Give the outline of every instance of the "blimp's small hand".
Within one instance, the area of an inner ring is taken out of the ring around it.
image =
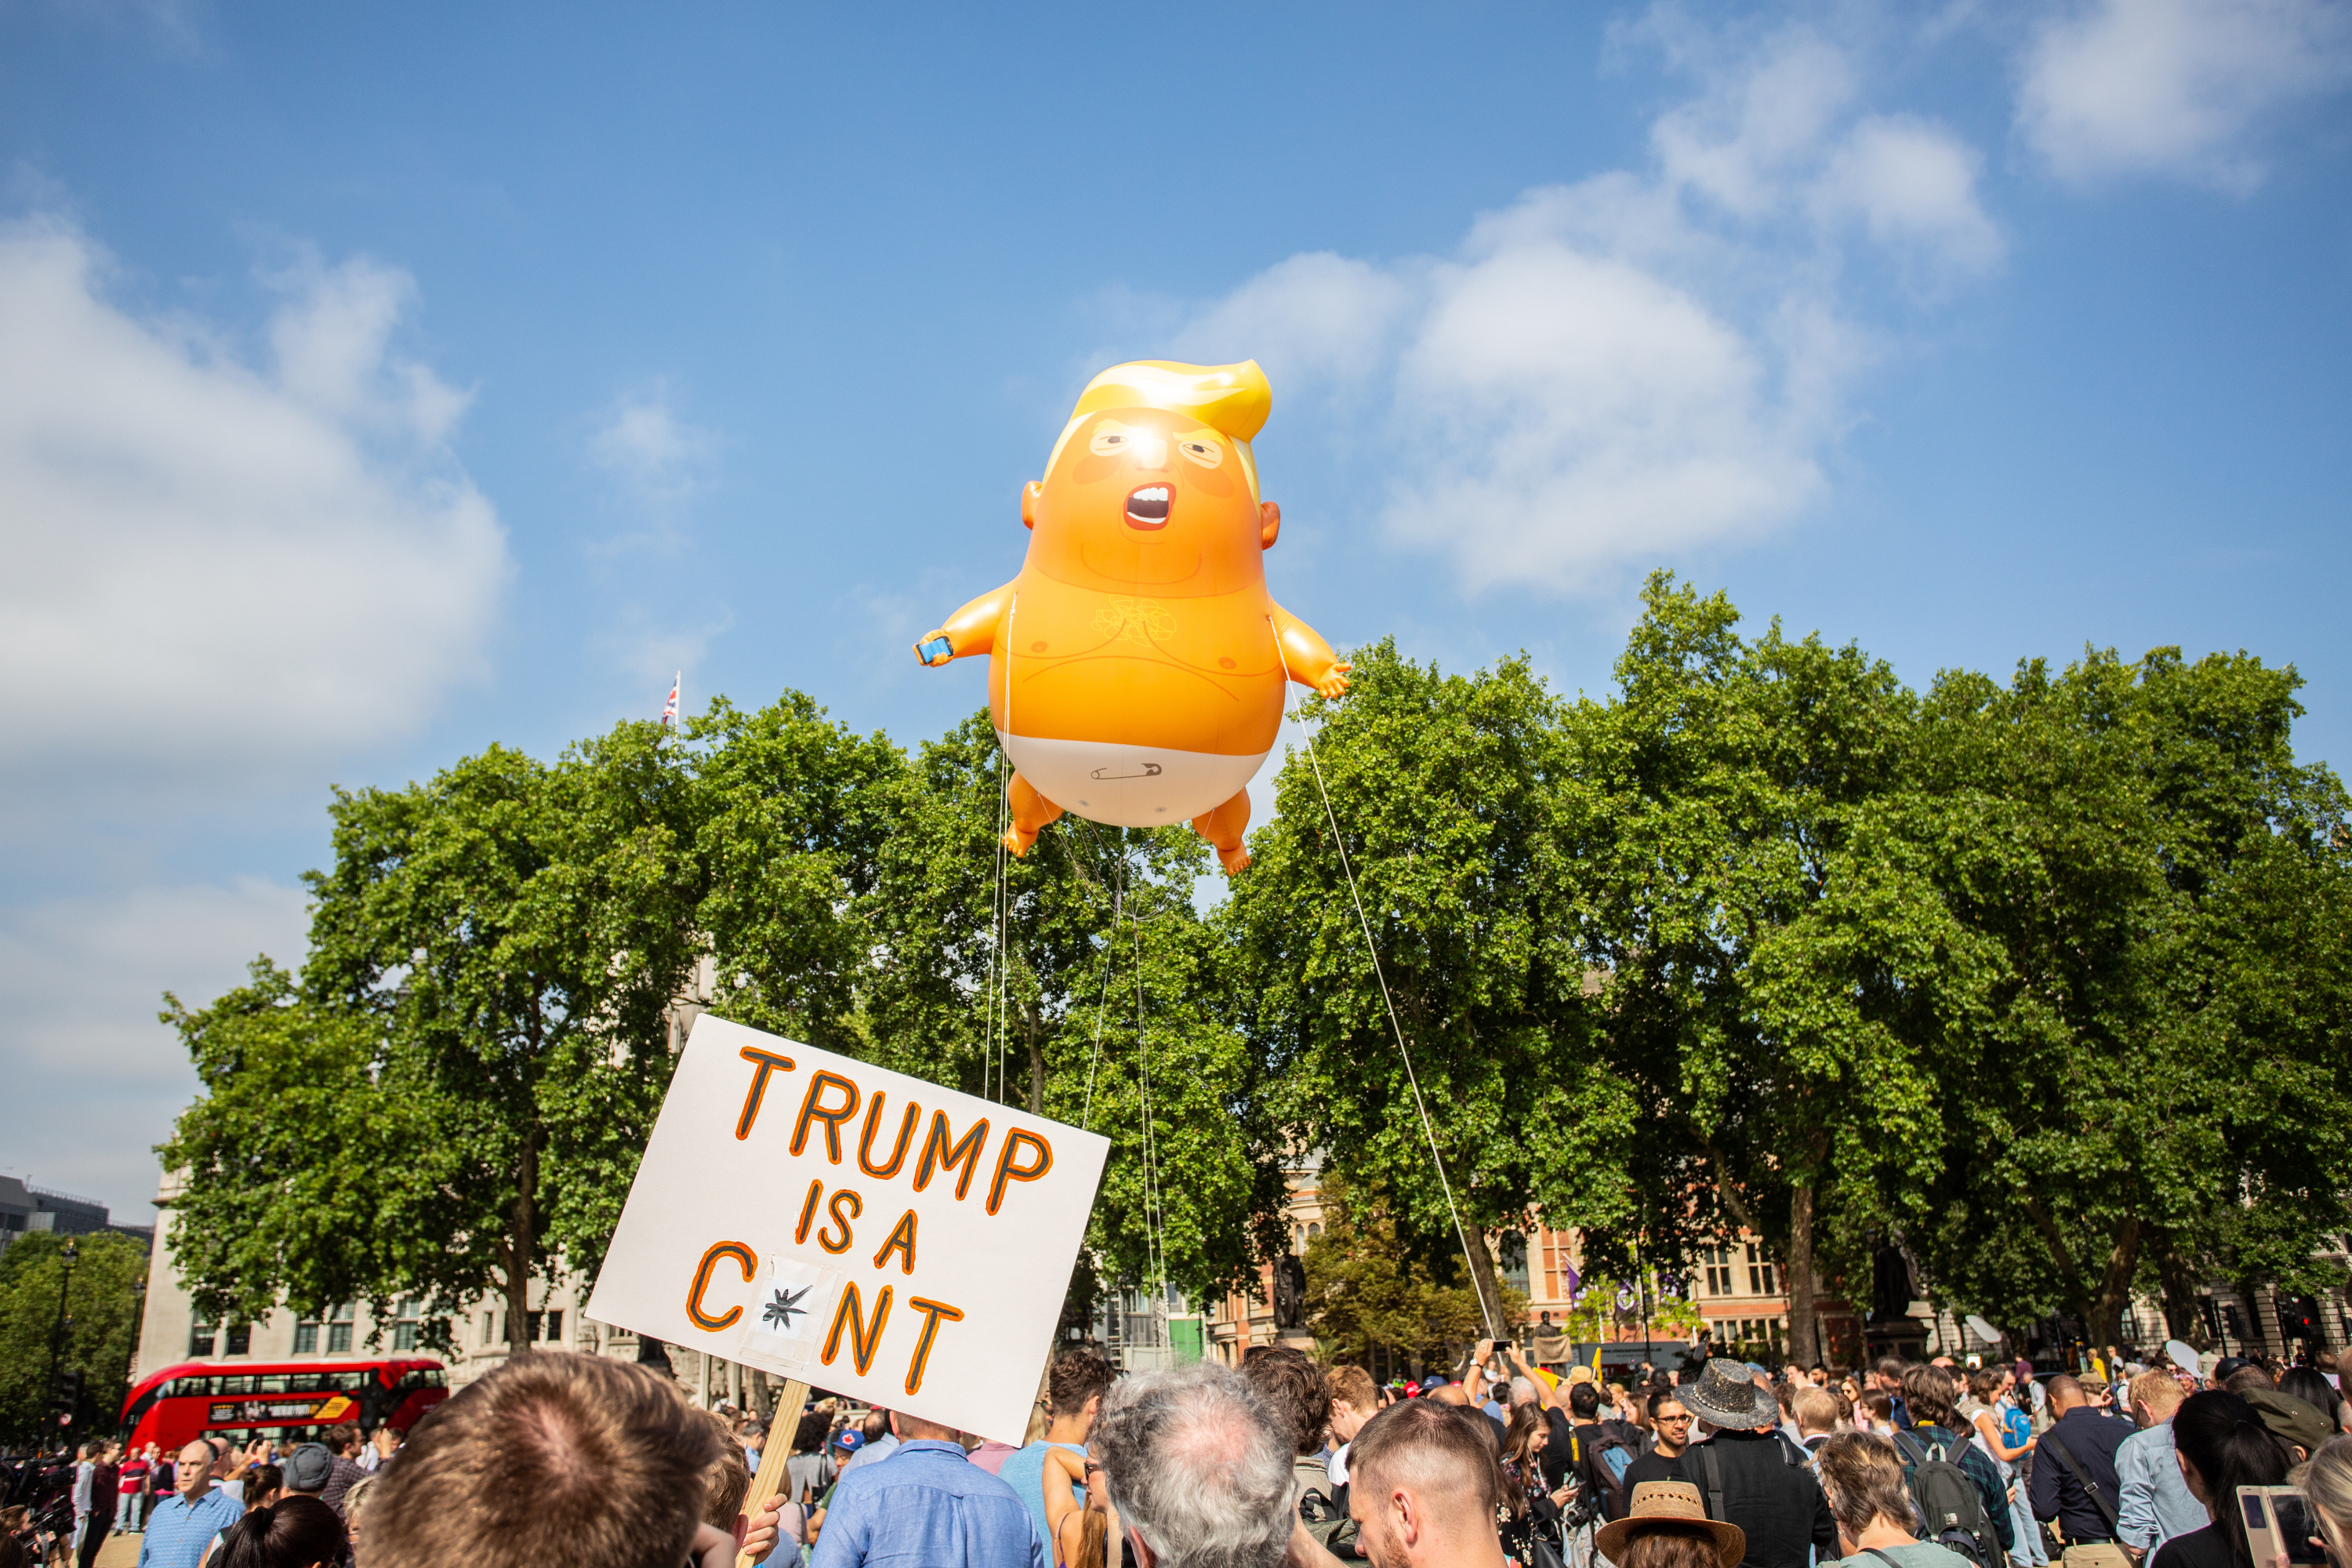
[[[1348,673],[1352,668],[1351,664],[1342,661],[1334,664],[1329,671],[1314,685],[1318,695],[1326,699],[1336,699],[1345,694],[1349,688]]]
[[[922,637],[914,646],[919,660],[928,666],[943,665],[955,657],[947,634],[943,628],[936,628]]]

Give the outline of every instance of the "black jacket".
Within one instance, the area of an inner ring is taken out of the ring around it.
[[[2074,1472],[2053,1449],[2063,1447],[2097,1487],[2110,1510],[2119,1505],[2120,1487],[2114,1457],[2117,1447],[2137,1430],[2130,1423],[2084,1405],[2070,1410],[2041,1436],[2030,1478],[2028,1497],[2035,1519],[2056,1520],[2068,1543],[2113,1540],[2116,1528],[2085,1492]]]
[[[1819,1484],[1798,1451],[1777,1433],[1723,1430],[1685,1450],[1678,1462],[1684,1478],[1700,1489],[1710,1516],[1741,1527],[1747,1544],[1741,1568],[1809,1568],[1808,1547],[1824,1563],[1838,1555],[1835,1524]]]

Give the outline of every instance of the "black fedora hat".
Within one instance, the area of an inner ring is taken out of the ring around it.
[[[1680,1401],[1699,1420],[1720,1429],[1750,1430],[1780,1423],[1780,1413],[1774,1394],[1754,1383],[1747,1365],[1738,1362],[1718,1358],[1707,1361],[1697,1382],[1677,1390]]]

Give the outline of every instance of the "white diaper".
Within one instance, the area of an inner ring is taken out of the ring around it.
[[[1000,743],[1031,787],[1069,813],[1114,826],[1145,827],[1181,823],[1217,808],[1242,790],[1261,767],[1269,752],[1235,756],[1153,747],[1010,735],[998,730]]]

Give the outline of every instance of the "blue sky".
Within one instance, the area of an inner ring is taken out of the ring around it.
[[[1643,572],[1662,563],[1766,616],[1887,657],[1909,680],[2098,646],[2250,649],[2309,679],[2301,752],[2341,762],[2352,742],[2352,643],[2339,612],[2352,466],[2352,6],[2344,0],[2084,0],[1945,5],[1049,7],[314,7],[0,0],[0,521],[16,570],[1,582],[0,1037],[18,1100],[0,1167],[144,1214],[158,1141],[194,1084],[153,1011],[164,987],[208,999],[257,951],[299,960],[302,870],[323,858],[328,784],[400,784],[496,740],[541,752],[658,704],[680,668],[689,705],[804,688],[850,723],[914,743],[979,704],[976,676],[917,668],[909,639],[1018,564],[1017,499],[1088,375],[1129,357],[1262,361],[1276,400],[1256,451],[1286,526],[1268,570],[1281,599],[1342,646],[1393,633],[1412,654],[1465,668],[1524,647],[1561,688],[1602,690]]]

